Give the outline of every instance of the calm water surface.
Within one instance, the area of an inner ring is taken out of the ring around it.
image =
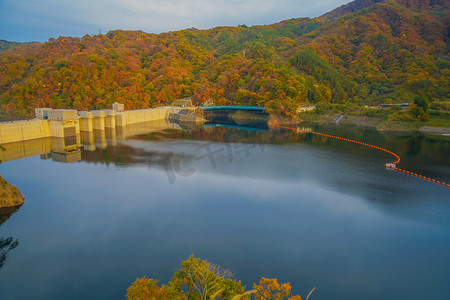
[[[127,288],[138,277],[151,277],[166,283],[182,261],[193,254],[229,269],[249,288],[263,276],[291,283],[294,294],[306,295],[313,287],[318,287],[310,299],[450,299],[450,189],[384,168],[384,163],[392,160],[391,155],[344,142],[311,135],[267,128],[252,130],[211,126],[194,129],[170,127],[126,138],[96,132],[94,145],[81,153],[81,161],[65,164],[35,156],[7,162],[0,165],[1,176],[20,188],[27,202],[0,227],[0,238],[13,237],[19,245],[8,252],[0,272],[0,299],[123,299]],[[403,160],[399,166],[450,183],[450,138],[417,135],[411,136],[383,135],[375,131],[341,127],[319,127],[314,130],[370,143],[387,148],[399,154]]]

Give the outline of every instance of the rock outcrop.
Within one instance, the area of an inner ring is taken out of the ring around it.
[[[8,183],[5,179],[0,176],[0,208],[7,207],[12,207],[22,205],[24,202],[24,197],[18,189],[18,188]]]

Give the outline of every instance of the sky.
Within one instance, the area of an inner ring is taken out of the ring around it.
[[[351,1],[349,0],[204,0],[59,0],[0,0],[0,39],[19,42],[35,41],[44,42],[51,38],[56,38],[60,36],[76,36],[80,37],[89,34],[106,33],[110,30],[120,29],[127,30],[140,30],[150,33],[158,33],[179,30],[189,28],[207,29],[219,26],[234,26],[244,24],[248,26],[271,24],[291,18],[308,17],[317,17]]]

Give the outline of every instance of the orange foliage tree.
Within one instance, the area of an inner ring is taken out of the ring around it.
[[[220,299],[229,299],[234,300],[245,299],[250,300],[252,296],[256,299],[261,300],[267,300],[271,299],[276,300],[288,299],[293,300],[302,300],[299,295],[290,295],[291,291],[291,287],[289,283],[279,284],[276,279],[272,279],[262,278],[258,284],[253,284],[253,290],[245,291],[245,287],[239,281],[232,279],[232,273],[206,261],[192,257],[182,262],[180,270],[176,272],[167,285],[158,286],[158,280],[143,278],[138,279],[128,288],[126,296],[129,300],[152,299],[162,300],[171,299],[209,300]],[[308,299],[314,289],[309,294],[306,299]]]

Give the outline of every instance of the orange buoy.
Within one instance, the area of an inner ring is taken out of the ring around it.
[[[425,180],[436,182],[445,186],[450,187],[450,185],[443,182],[437,181],[428,177],[409,171],[404,170],[396,167],[396,166],[401,160],[399,156],[393,152],[383,148],[377,146],[362,142],[349,139],[312,131],[303,130],[301,129],[295,128],[279,125],[269,123],[270,126],[273,126],[286,129],[294,130],[298,132],[310,133],[313,134],[326,137],[342,140],[369,147],[388,153],[394,156],[394,157],[398,159],[394,162],[385,164],[385,168],[389,168],[421,178]]]

